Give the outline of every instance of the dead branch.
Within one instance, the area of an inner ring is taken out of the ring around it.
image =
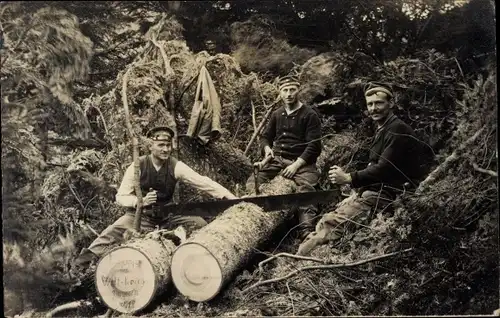
[[[252,122],[254,130],[255,131],[257,131],[256,116],[255,106],[252,100],[249,102],[251,102],[252,114]]]
[[[72,193],[74,197],[78,202],[80,205],[82,209],[82,213],[85,213],[86,208],[79,196],[77,195],[72,186],[68,178],[65,178],[71,193]]]
[[[113,139],[109,133],[109,132],[105,118],[100,108],[99,107],[94,105],[93,108],[97,110],[101,119],[103,123],[103,127],[105,131],[105,137],[107,137],[111,146],[112,150],[116,152],[117,155],[119,152],[119,151],[118,147]],[[118,165],[121,177],[124,173],[122,170],[121,165]]]
[[[111,316],[114,314],[114,310],[112,309],[108,309],[104,315],[98,317],[107,318],[113,317]]]
[[[259,269],[262,273],[263,269],[263,265],[271,261],[280,257],[287,257],[295,259],[303,260],[307,260],[325,264],[327,260],[324,260],[312,257],[303,256],[282,252],[284,253],[279,253],[268,258],[262,261],[258,264]]]
[[[51,138],[46,142],[50,145],[60,145],[73,148],[83,147],[87,148],[102,149],[106,148],[107,146],[106,142],[103,141],[96,138],[83,139],[71,138]]]
[[[81,228],[88,229],[90,231],[97,237],[99,236],[99,234],[94,228],[82,221],[78,222],[78,224],[79,224]]]
[[[260,281],[254,284],[242,291],[242,293],[245,293],[252,289],[262,285],[274,283],[282,281],[290,278],[296,275],[302,271],[318,269],[333,269],[340,268],[353,267],[365,264],[371,262],[390,257],[403,253],[408,252],[413,250],[413,248],[409,248],[401,251],[391,253],[378,256],[372,258],[351,263],[336,264],[332,264],[312,266],[307,266],[299,268],[285,276],[277,278]]]
[[[159,49],[164,62],[165,74],[167,78],[174,75],[174,71],[171,66],[170,61],[165,51],[164,47],[159,44],[156,39],[156,36],[153,36],[152,41],[155,46]],[[168,102],[171,106],[171,110],[175,112],[175,99],[173,95],[174,86],[172,81],[170,81],[169,86],[168,98]],[[176,126],[172,127],[174,131],[174,137],[173,144],[178,148],[178,142],[177,138],[178,134]],[[175,122],[176,117],[174,112],[174,114],[168,114],[173,116]]]
[[[264,116],[264,117],[261,122],[257,128],[254,132],[244,152],[245,157],[250,149],[256,138],[262,129],[264,125],[268,118],[271,114],[274,109],[274,107],[281,99],[282,98],[278,98],[277,100],[270,105]]]
[[[473,162],[475,163],[472,163],[474,170],[475,170],[479,172],[487,174],[493,177],[498,177],[498,175],[495,171],[482,168],[479,167],[477,163]]]
[[[125,112],[125,118],[128,131],[130,136],[132,140],[133,153],[134,171],[134,185],[135,193],[137,198],[136,211],[134,221],[134,228],[137,233],[140,229],[142,209],[143,202],[142,193],[139,182],[140,178],[140,174],[139,169],[140,169],[139,156],[138,142],[137,138],[134,133],[131,121],[127,97],[127,84],[128,76],[133,67],[130,67],[126,72],[123,77],[122,92],[122,99],[123,105]]]
[[[472,136],[459,146],[451,155],[447,157],[443,163],[439,165],[436,169],[429,174],[426,179],[421,182],[418,188],[415,192],[420,193],[437,179],[439,175],[447,169],[454,162],[460,158],[460,154],[463,150],[467,148],[477,139],[484,129],[484,127],[480,129]]]
[[[291,301],[292,311],[292,316],[295,316],[295,308],[292,295],[289,285],[288,281],[286,284],[286,285],[289,295]]]
[[[51,318],[52,317],[56,314],[66,310],[77,309],[82,307],[89,306],[92,304],[90,301],[80,300],[79,301],[75,301],[65,304],[59,306],[52,310],[48,313],[46,315],[47,318]]]

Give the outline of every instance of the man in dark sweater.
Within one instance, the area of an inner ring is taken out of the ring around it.
[[[341,237],[346,224],[360,217],[364,217],[372,211],[380,211],[389,206],[397,194],[410,188],[415,188],[421,175],[420,171],[421,145],[412,128],[394,115],[392,98],[393,94],[389,86],[371,82],[365,89],[365,98],[369,115],[377,127],[370,151],[368,166],[363,170],[346,173],[340,167],[333,165],[329,172],[329,178],[332,183],[341,185],[348,184],[357,189],[347,198],[338,204],[335,211],[325,214],[316,226],[316,231],[311,233],[300,246],[297,255],[307,255],[315,247]]]
[[[300,84],[297,78],[293,76],[285,76],[279,81],[280,96],[284,104],[272,113],[268,125],[261,138],[262,149],[264,156],[273,158],[265,166],[261,167],[257,176],[259,184],[269,181],[280,174],[284,177],[293,179],[298,186],[298,192],[305,192],[314,191],[319,179],[319,173],[316,167],[316,161],[321,152],[321,123],[317,112],[310,107],[301,103],[297,96]],[[307,234],[313,227],[312,221],[316,214],[316,206],[297,209],[300,224],[299,229],[302,234]],[[254,175],[247,180],[246,189],[254,189]]]
[[[141,230],[152,231],[155,227],[172,228],[179,226],[189,227],[193,230],[202,227],[208,223],[202,218],[197,216],[169,215],[166,217],[157,215],[155,211],[158,206],[171,202],[177,182],[181,181],[216,198],[223,199],[237,199],[231,192],[216,182],[205,176],[199,174],[182,162],[171,156],[173,131],[167,127],[157,127],[150,130],[146,136],[149,143],[150,154],[140,157],[140,186],[143,197],[143,214],[141,218]],[[122,242],[126,231],[133,228],[133,224],[137,201],[134,189],[134,166],[132,162],[126,171],[116,197],[116,203],[124,208],[125,214],[102,232],[89,247],[84,249],[76,261],[77,265],[85,264],[103,255],[107,250],[109,246]]]

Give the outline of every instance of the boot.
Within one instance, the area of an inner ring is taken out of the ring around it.
[[[299,224],[298,229],[298,236],[300,240],[305,240],[308,235],[312,232],[314,232],[315,227],[314,226],[314,221],[316,217],[316,212],[312,209],[309,209],[305,210],[299,210],[298,213],[298,220]]]
[[[336,233],[329,233],[323,229],[318,232],[313,232],[308,235],[304,241],[300,244],[296,255],[306,256],[309,255],[312,250],[321,245],[327,244],[328,242],[336,240],[341,236]]]
[[[296,255],[304,256],[308,256],[313,249],[320,245],[327,243],[328,239],[320,238],[314,231],[307,236],[299,246]]]

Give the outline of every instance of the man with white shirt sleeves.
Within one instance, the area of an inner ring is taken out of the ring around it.
[[[283,101],[283,105],[273,112],[266,129],[261,137],[262,150],[266,158],[270,155],[273,159],[261,169],[257,175],[259,184],[267,182],[280,174],[287,178],[293,179],[298,186],[298,192],[307,192],[314,191],[320,176],[316,166],[317,159],[321,152],[321,124],[318,113],[313,109],[299,101],[298,94],[300,84],[297,78],[293,76],[285,76],[279,80],[280,95]],[[318,211],[314,205],[304,208],[297,209],[300,224],[299,229],[301,233],[305,233],[313,227],[312,221]],[[255,176],[251,175],[246,184],[247,189],[253,189]]]
[[[187,216],[170,214],[167,218],[161,217],[155,213],[157,207],[171,202],[178,181],[183,182],[218,199],[233,199],[237,198],[231,192],[216,182],[205,176],[199,174],[182,162],[171,156],[173,131],[167,127],[157,127],[150,130],[146,136],[148,138],[150,154],[140,157],[140,186],[143,197],[143,215],[141,219],[141,230],[151,231],[157,226],[172,228],[182,225],[196,229],[204,226],[208,223],[200,216]],[[84,249],[77,260],[77,265],[90,261],[97,256],[104,254],[110,245],[123,241],[123,235],[127,229],[132,229],[136,207],[137,199],[134,188],[134,167],[133,162],[126,170],[121,184],[116,195],[116,203],[125,208],[126,213],[115,222],[104,230],[88,249]]]

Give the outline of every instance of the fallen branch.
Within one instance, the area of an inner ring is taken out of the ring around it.
[[[128,76],[132,68],[131,66],[126,72],[123,77],[122,90],[122,99],[123,105],[125,112],[125,118],[128,131],[130,136],[132,140],[133,153],[134,171],[134,185],[135,193],[137,198],[136,211],[134,221],[134,228],[137,233],[140,229],[142,210],[143,201],[141,188],[139,183],[140,175],[139,169],[140,169],[139,157],[138,142],[137,138],[134,133],[131,121],[128,103],[127,98],[127,84]]]
[[[390,257],[403,253],[408,252],[413,250],[413,248],[409,248],[401,251],[391,253],[378,256],[368,259],[346,264],[347,263],[339,264],[332,264],[312,266],[307,266],[299,268],[285,276],[277,278],[260,281],[254,284],[242,291],[242,293],[245,293],[252,289],[262,285],[274,283],[282,281],[290,278],[296,275],[302,271],[318,269],[331,269],[340,268],[353,267],[365,264],[371,262]]]
[[[269,106],[261,122],[257,128],[254,132],[244,152],[245,157],[250,149],[256,138],[262,129],[264,125],[268,118],[271,114],[274,109],[274,106],[282,99],[280,98],[279,98]]]
[[[254,130],[257,131],[256,116],[255,106],[252,100],[249,102],[251,102],[252,114],[252,122]]]
[[[65,178],[68,185],[68,187],[76,200],[77,200],[80,205],[82,209],[82,213],[86,214],[85,213],[85,209],[86,210],[85,206],[78,195],[77,195],[72,186],[70,182],[66,176]]]
[[[479,172],[487,174],[494,177],[498,177],[498,176],[497,172],[493,171],[494,170],[489,170],[481,168],[476,164],[478,163],[472,163],[474,170],[475,170]]]
[[[444,172],[450,165],[452,163],[459,159],[460,153],[470,145],[477,139],[484,129],[484,127],[480,129],[472,136],[459,146],[451,155],[447,157],[443,163],[439,165],[436,169],[429,174],[426,179],[421,182],[415,193],[420,193],[436,180],[442,172]]]
[[[107,147],[107,142],[103,141],[96,138],[85,139],[67,138],[49,138],[47,142],[50,145],[56,145],[64,146],[72,148],[76,148],[81,147],[99,149],[103,149]]]
[[[289,285],[288,281],[286,284],[286,285],[289,295],[291,301],[292,311],[292,316],[295,316],[295,309],[292,295]]]
[[[287,257],[295,259],[303,260],[307,260],[325,264],[327,260],[324,260],[312,257],[303,256],[282,252],[284,253],[279,253],[268,258],[260,262],[258,265],[260,271],[263,272],[263,265],[271,261],[280,257]]]
[[[47,318],[51,318],[52,317],[56,314],[66,310],[77,309],[83,307],[92,305],[93,304],[89,301],[83,300],[78,300],[80,301],[75,301],[65,304],[59,306],[52,310],[48,313],[46,315]]]
[[[82,228],[87,229],[90,231],[97,237],[99,236],[99,233],[88,224],[87,224],[82,221],[78,223]]]

